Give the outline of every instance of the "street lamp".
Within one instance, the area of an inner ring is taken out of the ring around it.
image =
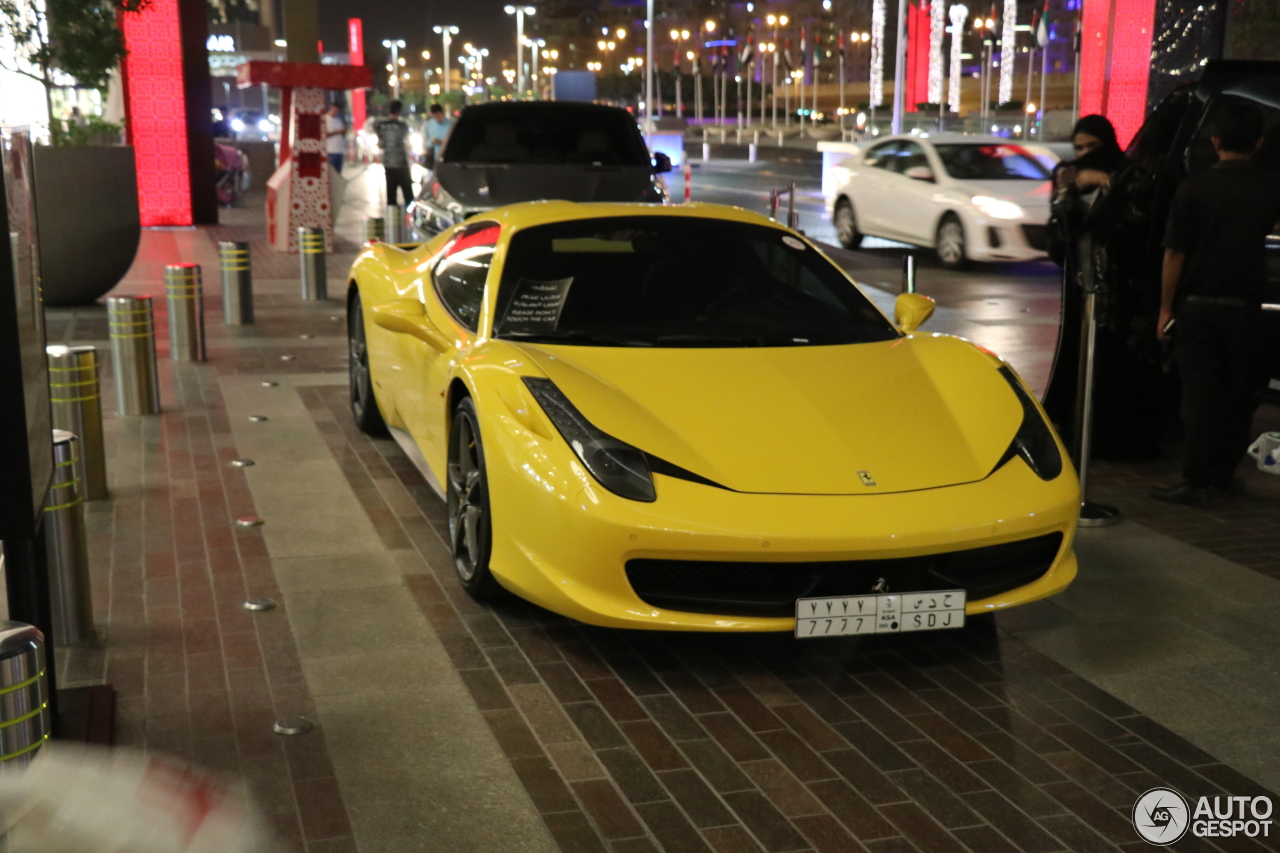
[[[442,36],[443,50],[443,70],[442,81],[444,93],[448,93],[450,89],[449,58],[452,36],[458,34],[459,30],[458,26],[442,25],[437,25],[433,27],[433,31]]]
[[[395,40],[383,39],[382,46],[391,50],[391,63],[388,70],[393,72],[399,67],[404,65],[404,60],[400,58],[398,52],[400,48],[404,48],[405,44],[404,40]],[[393,73],[390,78],[389,81],[393,89],[393,99],[399,99],[400,91],[400,87],[398,75]]]
[[[532,6],[518,6],[506,5],[503,10],[508,14],[516,16],[517,30],[517,98],[523,94],[525,87],[524,67],[523,63],[524,31],[524,15],[536,15],[536,9]],[[534,63],[536,67],[536,53]]]

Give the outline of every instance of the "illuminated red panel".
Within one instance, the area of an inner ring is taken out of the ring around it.
[[[905,111],[917,112],[916,104],[928,101],[928,82],[931,23],[928,11],[924,2],[909,4],[908,20],[907,63],[905,90]]]
[[[1115,124],[1120,145],[1127,145],[1142,123],[1145,113],[1150,69],[1155,0],[1087,0],[1083,3],[1080,82],[1081,114],[1104,114]]]
[[[362,19],[352,17],[348,22],[348,36],[349,64],[355,66],[363,66],[365,61],[363,47]],[[357,131],[363,128],[366,116],[366,92],[362,89],[357,89],[352,92],[352,100],[351,109],[353,126]]]
[[[1106,105],[1106,114],[1116,128],[1118,140],[1122,147],[1126,146],[1141,126],[1146,112],[1153,35],[1155,0],[1124,0],[1116,3],[1111,44],[1111,63]]]
[[[180,29],[178,0],[152,0],[144,12],[121,15],[121,24],[129,54],[123,66],[127,104],[128,140],[135,150],[141,224],[145,226],[180,226],[192,224],[186,117],[182,67],[182,41]]]

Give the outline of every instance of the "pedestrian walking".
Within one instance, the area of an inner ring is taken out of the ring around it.
[[[428,118],[425,124],[425,134],[428,160],[427,167],[433,169],[441,153],[444,141],[452,125],[452,121],[447,116],[442,106],[438,103],[433,103],[430,108]]]
[[[1246,453],[1259,388],[1266,376],[1261,364],[1263,290],[1266,277],[1265,239],[1280,219],[1280,175],[1263,170],[1254,160],[1263,138],[1263,117],[1257,105],[1236,99],[1223,105],[1214,123],[1212,141],[1220,162],[1183,182],[1175,195],[1165,237],[1161,303],[1157,328],[1160,339],[1171,341],[1182,388],[1182,416],[1185,436],[1182,483],[1152,489],[1154,499],[1201,508],[1213,507],[1216,493],[1236,491],[1235,469]]]
[[[414,196],[407,145],[409,134],[408,125],[401,119],[402,103],[398,100],[392,100],[388,108],[389,116],[375,122],[374,128],[382,153],[382,160],[386,181],[387,206],[397,205],[398,189],[405,200],[401,206],[407,208]]]
[[[340,114],[340,107],[336,104],[330,104],[325,117],[326,151],[329,162],[335,171],[341,176],[346,148],[346,125]]]

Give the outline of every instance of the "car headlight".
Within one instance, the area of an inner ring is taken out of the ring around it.
[[[987,196],[975,196],[971,198],[972,203],[988,216],[999,219],[1018,219],[1024,217],[1024,210],[1016,203]]]
[[[230,124],[233,131],[238,132],[243,132],[245,128],[244,121],[238,118],[233,118]]]
[[[1022,406],[1023,414],[1022,422],[1009,448],[996,466],[995,471],[1016,456],[1020,456],[1026,463],[1042,480],[1049,481],[1059,476],[1063,469],[1063,460],[1053,433],[1019,380],[1008,367],[1000,367],[999,372],[1010,385]]]
[[[652,502],[657,498],[647,458],[644,452],[601,431],[590,423],[549,379],[524,377],[524,382],[543,410],[592,476],[604,487],[615,494],[635,501]]]
[[[273,129],[273,125],[269,120],[264,118],[257,123],[258,131],[265,133],[270,133]]]

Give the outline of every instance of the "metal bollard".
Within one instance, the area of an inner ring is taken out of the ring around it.
[[[24,765],[32,759],[36,751],[50,738],[52,727],[48,701],[48,681],[46,673],[45,639],[38,629],[28,624],[9,621],[0,621],[0,761],[11,766]]]
[[[379,217],[368,217],[364,219],[364,242],[379,241],[383,241],[385,237],[384,219]]]
[[[152,301],[150,296],[120,296],[107,298],[111,352],[118,413],[122,415],[147,415],[160,413],[160,398],[155,346],[155,336]]]
[[[390,205],[386,207],[385,218],[385,240],[390,243],[397,244],[406,242],[404,233],[405,217],[403,209],[396,205]]]
[[[775,189],[770,189],[769,218],[774,221],[777,221],[777,213],[779,205],[779,192]]]
[[[760,134],[760,130],[753,131],[753,138],[748,148],[748,161],[753,163],[757,161],[757,156]]]
[[[101,500],[108,497],[99,374],[96,348],[91,346],[73,346],[51,345],[46,348],[50,378],[50,399],[53,428],[70,432],[79,438],[80,444],[76,474],[81,484],[81,493],[84,500]]]
[[[165,274],[171,360],[179,362],[202,362],[206,360],[203,293],[201,271],[199,264],[182,263],[166,265]]]
[[[312,227],[299,227],[298,232],[301,271],[302,299],[312,301],[327,299],[327,279],[324,229]]]
[[[249,325],[254,323],[252,274],[249,243],[224,241],[219,243],[224,322],[227,325]]]
[[[788,192],[788,204],[787,227],[794,230],[798,229],[799,220],[799,216],[798,212],[795,208],[795,200],[796,182],[792,181],[789,185]]]
[[[904,257],[903,274],[901,288],[901,293],[916,293],[916,257],[914,253],[909,253]]]
[[[94,636],[84,511],[76,469],[78,441],[76,435],[56,428],[53,432],[54,471],[44,511],[49,567],[53,636],[56,647],[79,643]]]

